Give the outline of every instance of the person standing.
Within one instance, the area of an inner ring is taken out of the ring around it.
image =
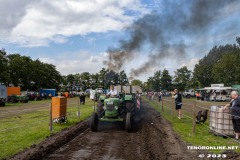
[[[172,94],[172,98],[176,99],[175,100],[175,109],[177,110],[178,114],[178,118],[181,119],[182,115],[181,114],[182,100],[182,96],[178,91],[176,88]]]
[[[224,110],[228,107],[232,108],[231,109],[231,115],[233,126],[235,133],[235,138],[238,139],[239,139],[240,133],[240,96],[239,96],[237,91],[233,91],[231,92],[231,96],[232,100],[231,103],[224,106]]]
[[[162,92],[159,92],[158,97],[160,103],[162,99]]]
[[[152,90],[151,96],[151,100],[154,100],[154,96],[155,96],[154,92]]]
[[[214,102],[216,102],[216,99],[217,95],[216,90],[214,90],[213,95]]]
[[[85,105],[85,100],[86,96],[83,92],[79,97],[80,101],[80,105],[81,104]]]

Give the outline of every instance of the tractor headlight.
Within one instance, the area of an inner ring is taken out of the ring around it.
[[[118,110],[118,106],[113,107],[116,109],[114,110]]]

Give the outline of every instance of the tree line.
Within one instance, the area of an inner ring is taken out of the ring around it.
[[[192,87],[192,72],[185,66],[183,66],[175,71],[173,76],[170,75],[168,70],[166,69],[162,70],[164,71],[159,70],[155,72],[153,76],[149,77],[146,82],[143,82],[137,79],[132,81],[132,85],[141,85],[144,91],[153,91],[157,92],[162,91],[169,91],[175,89],[173,88],[177,88],[180,90],[185,90],[185,88]]]
[[[81,91],[90,88],[108,88],[111,84],[118,85],[125,85],[130,83],[128,78],[124,70],[117,72],[112,71],[105,68],[102,68],[99,72],[92,74],[88,72],[79,73],[63,76],[56,70],[56,66],[46,63],[44,63],[39,60],[33,60],[29,57],[18,54],[7,54],[3,48],[0,52],[0,83],[8,85],[21,86],[23,90],[37,90],[41,88],[55,88],[62,91]],[[214,46],[194,67],[193,71],[189,70],[185,65],[175,71],[173,76],[170,75],[168,70],[165,69],[156,71],[153,76],[149,77],[145,83],[137,79],[131,81],[131,85],[141,85],[145,91],[149,90],[154,91],[166,90],[169,91],[177,88],[181,91],[192,88],[196,89],[202,87],[209,86],[214,83],[223,83],[227,86],[230,86],[234,84],[240,84],[240,65],[239,61],[240,57],[240,37],[236,37],[237,44],[229,44],[218,46]]]
[[[210,84],[217,83],[223,83],[227,86],[230,86],[234,84],[240,84],[240,62],[239,64],[240,56],[240,37],[236,37],[237,44],[229,44],[218,46],[213,47],[206,56],[203,57],[195,67],[193,71],[193,79],[197,82],[198,86],[196,87],[210,86]]]
[[[94,74],[87,72],[72,74],[66,75],[68,76],[63,76],[62,86],[62,90],[77,91],[84,91],[87,89],[105,88],[109,88],[109,87],[111,84],[116,85],[124,85],[129,84],[129,81],[127,76],[124,70],[123,70],[118,73],[105,68],[102,68],[100,71]]]
[[[175,89],[173,88],[177,88],[181,91],[184,91],[186,89],[196,89],[208,86],[212,84],[221,83],[225,84],[226,86],[230,86],[236,84],[240,84],[240,37],[237,37],[236,40],[237,44],[230,44],[215,46],[201,59],[199,61],[194,67],[193,71],[189,70],[186,66],[184,66],[174,71],[174,75],[172,77],[169,73],[165,68],[162,72],[161,70],[155,72],[154,75],[148,78],[147,82],[142,82],[139,80],[135,80],[132,82],[133,84],[142,85],[145,91],[157,91],[164,90],[169,91]]]
[[[34,60],[27,56],[23,56],[19,54],[7,54],[5,50],[1,48],[0,53],[0,69],[1,67],[0,76],[0,84],[4,84],[7,86],[20,86],[22,90],[36,91],[42,88],[54,88],[60,91],[84,91],[89,88],[108,88],[112,84],[116,85],[119,84],[124,85],[129,83],[127,76],[124,70],[120,71],[119,73],[103,68],[97,73],[93,74],[89,72],[77,73],[78,74],[61,75],[54,65],[42,62],[38,59]]]
[[[22,90],[36,90],[42,88],[58,88],[62,80],[62,78],[61,74],[57,71],[55,66],[51,64],[41,62],[39,59],[35,60],[33,60],[29,57],[25,56],[21,56],[20,54],[7,54],[5,50],[1,48],[0,53],[0,69],[1,67],[0,76],[0,84],[4,84],[8,86],[21,86]]]

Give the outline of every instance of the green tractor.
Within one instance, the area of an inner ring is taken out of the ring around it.
[[[15,103],[19,102],[24,103],[28,103],[29,98],[27,97],[29,96],[23,95],[19,95],[13,94],[7,97],[8,104],[9,103]]]
[[[119,93],[119,96],[115,97],[109,97],[105,95],[100,95],[97,106],[95,110],[96,111],[92,113],[90,120],[90,127],[92,131],[97,131],[98,129],[98,125],[99,121],[109,121],[111,122],[122,121],[125,126],[125,130],[129,133],[132,129],[133,122],[134,120],[135,112],[140,109],[140,105],[141,101],[140,97],[141,89],[139,86],[115,86],[115,90],[116,88]]]

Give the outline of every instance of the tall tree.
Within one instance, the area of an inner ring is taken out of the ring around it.
[[[172,77],[170,75],[168,70],[164,69],[162,72],[161,79],[162,89],[164,90],[168,90],[166,91],[172,90]]]
[[[159,92],[161,89],[161,79],[162,73],[159,69],[159,71],[157,71],[154,73],[153,80],[153,87],[152,85],[153,88],[152,89],[157,92]]]
[[[104,68],[103,68],[98,72],[99,76],[99,79],[98,84],[99,82],[98,86],[104,88],[105,84],[105,77],[106,73],[110,72],[106,69]]]
[[[9,64],[9,69],[10,77],[11,81],[10,82],[15,86],[22,86],[22,89],[27,90],[25,89],[29,89],[31,82],[32,75],[34,71],[32,68],[31,63],[32,65],[32,61],[30,57],[22,56],[18,54],[10,54],[9,56],[8,54]]]
[[[228,53],[234,52],[237,50],[239,50],[239,46],[238,46],[235,44],[232,45],[228,44],[224,46],[217,46],[213,47],[205,57],[199,61],[199,63],[195,65],[195,66],[193,74],[194,79],[195,79],[199,82],[201,86],[210,86],[210,84],[215,83],[216,83],[213,77],[212,69],[213,69],[214,64],[218,62],[222,57],[224,55]],[[237,42],[239,39],[240,38],[237,38]]]
[[[119,74],[119,81],[120,85],[125,85],[129,83],[128,78],[124,70],[122,70]]]
[[[138,79],[134,79],[133,81],[132,79],[131,85],[142,86],[143,82],[142,81]]]
[[[215,82],[216,83],[223,83],[228,86],[230,86],[234,84],[239,84],[240,82],[240,72],[239,74],[240,66],[239,60],[240,58],[240,52],[236,53],[236,52],[234,53],[230,53],[223,55],[223,57],[215,64],[214,65],[212,71],[212,75]]]
[[[192,70],[188,70],[186,66],[183,67],[176,70],[178,71],[175,71],[174,81],[176,85],[177,88],[181,91],[185,90],[188,83],[191,79],[192,72],[190,71]]]
[[[7,58],[5,49],[1,49],[0,52],[0,69],[1,67],[0,76],[0,84],[3,83],[3,84],[7,84],[10,78],[10,76],[8,70],[8,60]]]
[[[90,73],[88,72],[83,72],[81,75],[80,84],[81,82],[82,90],[86,90],[86,89],[91,87],[90,84]]]

